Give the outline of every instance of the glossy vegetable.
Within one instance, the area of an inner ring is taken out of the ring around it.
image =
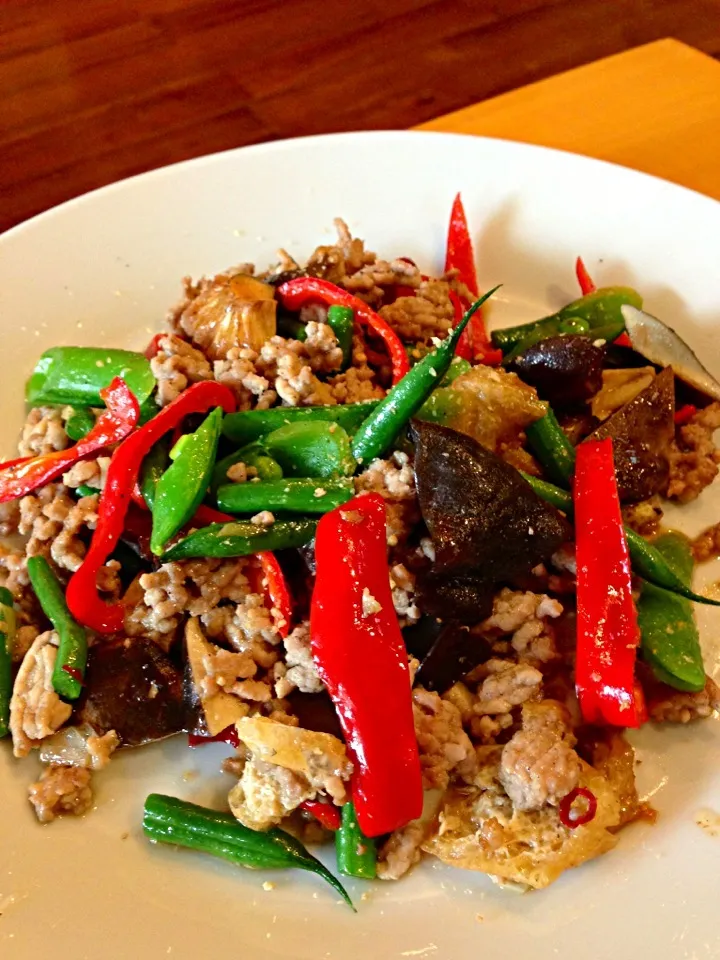
[[[229,483],[228,472],[231,467],[238,463],[243,462],[249,468],[254,468],[260,481],[267,482],[273,482],[281,480],[283,476],[282,468],[275,460],[269,457],[260,443],[253,442],[217,461],[212,471],[209,490],[212,495],[216,494],[219,487]]]
[[[605,421],[584,443],[612,437],[618,489],[621,502],[636,502],[666,491],[669,477],[669,458],[675,435],[674,414],[674,378],[672,369],[667,368],[654,378],[644,390]]]
[[[325,515],[318,524],[316,543],[317,576],[312,599],[310,625],[312,658],[337,710],[354,767],[352,797],[361,831],[370,838],[395,830],[421,814],[423,799],[421,771],[414,726],[407,657],[394,609],[387,570],[386,509],[381,495],[369,492]]]
[[[663,367],[672,366],[675,375],[701,392],[715,400],[720,400],[720,384],[707,370],[692,350],[674,330],[655,317],[636,308],[641,304],[622,307],[622,313],[632,348],[655,364]]]
[[[328,308],[327,317],[327,322],[333,331],[337,339],[343,355],[342,364],[343,370],[350,364],[352,356],[354,312],[349,306],[333,305]]]
[[[45,557],[39,555],[28,558],[27,569],[31,584],[44,613],[51,622],[58,635],[59,643],[52,679],[53,688],[61,696],[68,700],[75,700],[81,695],[88,653],[88,648],[86,631],[73,619],[67,605],[61,585]]]
[[[586,295],[594,292],[597,288],[590,275],[581,257],[579,255],[576,260],[576,274],[582,295]]]
[[[312,540],[317,523],[315,519],[299,518],[291,520],[280,520],[269,526],[256,525],[249,521],[239,521],[228,523],[215,523],[195,531],[172,546],[162,557],[163,562],[200,557],[232,557],[245,556],[263,551],[272,551],[300,547]]]
[[[76,488],[75,489],[75,493],[78,498],[82,498],[96,495],[100,493],[100,489],[83,484]]]
[[[550,408],[545,416],[527,426],[526,431],[528,445],[552,480],[558,483],[565,484],[569,483],[574,472],[576,455],[575,449],[560,426],[553,412]]]
[[[116,379],[102,393],[108,407],[98,419],[94,427],[84,438],[70,448],[16,461],[0,470],[0,503],[20,497],[49,482],[68,470],[76,462],[105,447],[118,442],[128,435],[137,423],[139,412],[137,402],[122,380]]]
[[[581,335],[549,336],[520,353],[508,368],[520,375],[523,381],[536,388],[540,397],[550,403],[553,407],[562,408],[582,403],[590,398],[602,388],[602,373],[605,350],[603,346],[595,346],[595,338]]]
[[[149,361],[140,353],[116,349],[65,346],[51,348],[42,355],[26,385],[26,401],[33,406],[45,404],[71,404],[78,407],[102,407],[104,398],[102,394],[116,377],[123,380],[140,405],[144,402],[155,388],[156,382],[151,370]]]
[[[174,459],[172,450],[170,456],[173,462],[161,476],[155,490],[152,509],[153,518],[151,542],[151,551],[159,556],[167,543],[194,515],[206,492],[216,455],[222,419],[222,408],[216,407],[193,434],[184,435],[182,445]]]
[[[378,405],[379,401],[372,400],[354,404],[326,406],[292,407],[278,407],[265,410],[244,411],[224,416],[222,431],[224,436],[236,443],[243,446],[261,438],[279,428],[291,423],[321,420],[337,423],[352,435],[360,425]]]
[[[139,484],[140,492],[143,500],[148,509],[152,510],[155,500],[155,493],[160,479],[169,466],[170,460],[169,456],[170,448],[169,437],[164,437],[155,444],[143,460],[140,473]]]
[[[82,439],[91,431],[95,424],[96,420],[94,413],[90,408],[84,407],[73,408],[72,414],[68,418],[65,425],[65,429],[69,438],[74,441],[78,441]]]
[[[632,593],[630,560],[623,528],[613,464],[612,440],[606,440],[582,443],[578,450],[573,490],[577,568],[577,646],[575,672],[577,696],[585,723],[635,727],[639,725],[635,688],[635,661],[640,635]]]
[[[643,658],[649,665],[658,680],[677,689],[694,692],[704,689],[706,680],[698,631],[690,601],[644,581],[637,607],[641,638],[641,650]],[[692,578],[693,560],[689,541],[681,535],[669,533],[654,540],[654,547],[662,553],[689,586]]]
[[[252,869],[278,869],[297,868],[314,873],[322,878],[352,907],[352,902],[344,888],[322,863],[310,854],[298,840],[281,830],[273,829],[263,833],[252,830],[239,823],[232,815],[211,810],[174,798],[152,793],[145,801],[143,829],[146,836],[154,841],[201,851]]]
[[[569,304],[554,314],[535,322],[493,331],[491,337],[493,345],[501,349],[507,358],[511,351],[523,341],[528,346],[548,336],[553,336],[560,332],[561,324],[570,319],[579,319],[587,321],[591,334],[603,328],[613,329],[617,326],[622,330],[625,324],[622,309],[624,305],[642,306],[642,298],[634,289],[623,287],[607,287],[598,289]],[[527,340],[530,334],[535,340]]]
[[[415,442],[415,472],[420,507],[435,547],[434,572],[447,575],[470,574],[488,582],[500,582],[528,572],[542,560],[547,559],[562,542],[570,538],[570,527],[556,510],[541,500],[515,469],[469,437],[436,424],[414,421],[412,430]]]
[[[480,634],[465,626],[454,623],[449,623],[443,627],[429,651],[423,659],[415,677],[415,684],[442,694],[474,668],[492,657],[492,649],[488,640]],[[482,613],[476,617],[475,623],[482,619]]]
[[[13,605],[13,596],[6,587],[0,587],[0,739],[8,735],[9,729],[10,702],[12,693],[12,651],[16,630],[16,617]]]
[[[363,835],[358,823],[353,803],[348,801],[341,809],[341,824],[335,835],[335,841],[337,864],[338,871],[344,875],[364,879],[374,879],[376,875],[376,863],[377,857],[375,841]]]
[[[263,437],[262,445],[267,454],[279,464],[285,477],[326,478],[352,475],[357,467],[351,449],[350,439],[345,429],[338,424],[325,421],[292,422]]]
[[[495,287],[474,303],[466,313],[462,320],[441,344],[416,364],[400,383],[396,384],[363,423],[353,438],[352,447],[353,454],[358,462],[366,466],[374,459],[381,456],[392,444],[400,431],[423,405],[445,375],[451,363],[458,340],[473,315],[498,288]]]
[[[231,513],[244,513],[255,514],[263,510],[286,512],[301,514],[323,514],[346,502],[354,496],[354,486],[352,480],[316,478],[312,479],[287,479],[271,482],[227,484],[218,488],[217,499],[220,508]]]
[[[341,809],[332,803],[328,803],[318,800],[308,800],[300,804],[300,809],[311,815],[327,830],[336,831],[340,829],[341,823]]]
[[[69,608],[80,622],[100,633],[121,632],[124,624],[125,612],[122,602],[106,603],[99,595],[97,589],[97,574],[123,533],[130,500],[145,456],[156,443],[191,413],[203,413],[219,405],[227,411],[234,411],[236,403],[235,397],[227,387],[213,381],[203,381],[190,386],[148,423],[134,432],[115,450],[108,469],[105,487],[98,507],[98,519],[91,543],[81,566],[71,577],[66,594]]]

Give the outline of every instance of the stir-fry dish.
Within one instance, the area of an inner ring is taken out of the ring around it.
[[[304,266],[280,250],[280,263],[260,273],[249,263],[192,283],[144,353],[105,347],[54,346],[41,356],[25,387],[29,411],[15,459],[0,465],[0,730],[18,759],[37,752],[43,771],[28,792],[39,822],[91,811],[92,783],[119,750],[184,735],[193,749],[215,740],[226,744],[227,806],[216,811],[158,793],[138,800],[138,817],[149,840],[200,850],[248,867],[310,869],[351,903],[340,881],[306,846],[334,842],[338,873],[355,878],[398,880],[425,856],[487,874],[496,881],[537,889],[616,845],[621,827],[655,813],[638,795],[627,728],[707,719],[720,703],[718,690],[703,665],[694,607],[720,601],[692,589],[693,566],[720,553],[720,523],[693,541],[663,526],[663,501],[692,502],[717,476],[720,459],[712,434],[720,425],[720,386],[671,327],[642,310],[641,294],[625,286],[597,289],[578,259],[579,297],[550,317],[488,334],[475,266],[470,235],[459,195],[452,208],[444,273],[433,279],[406,257],[381,260],[337,220],[338,241],[316,249]]]

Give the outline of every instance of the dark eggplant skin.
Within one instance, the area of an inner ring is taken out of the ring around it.
[[[614,414],[589,436],[587,440],[599,440],[612,437],[619,497],[622,503],[631,503],[647,499],[666,490],[668,485],[670,448],[675,436],[674,416],[675,410],[674,375],[671,368],[666,368],[638,395]]]
[[[529,347],[512,362],[508,368],[519,375],[525,383],[535,387],[541,399],[548,401],[554,409],[562,409],[582,404],[596,394],[602,388],[602,373],[605,355],[605,346],[596,346],[591,336],[568,334],[549,337]]]
[[[433,574],[448,577],[474,577],[486,583],[503,582],[528,572],[540,562],[550,557],[561,543],[571,539],[571,527],[561,513],[539,498],[518,471],[468,436],[431,422],[413,421],[412,432],[415,445],[415,473],[420,509],[435,546]]]
[[[489,659],[492,655],[491,645],[485,637],[465,626],[455,623],[446,625],[423,660],[415,676],[415,685],[422,686],[426,689],[442,694],[478,665]]]
[[[442,620],[453,620],[463,624],[474,624],[490,615],[492,611],[493,597],[493,585],[476,576],[446,576],[431,574],[419,578],[417,603],[423,613]]]
[[[183,700],[182,673],[158,647],[155,643],[145,638],[119,638],[99,641],[90,648],[83,694],[77,708],[77,721],[89,723],[100,735],[115,729],[122,746],[134,746],[162,739],[186,730],[186,710]]]

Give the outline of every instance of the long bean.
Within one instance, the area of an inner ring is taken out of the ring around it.
[[[309,518],[299,518],[292,520],[280,520],[268,526],[255,525],[250,521],[241,521],[211,524],[193,532],[166,551],[162,558],[163,562],[200,557],[234,557],[245,556],[267,550],[272,551],[303,546],[313,539],[318,520]]]
[[[303,514],[324,514],[350,500],[354,495],[354,485],[350,479],[285,479],[273,482],[250,482],[225,484],[218,489],[217,502],[220,509],[229,513],[252,514],[265,510]]]
[[[340,829],[335,832],[336,858],[338,871],[344,875],[364,879],[374,879],[376,875],[376,865],[377,857],[375,840],[364,836],[360,829],[352,802],[348,802],[342,808]]]

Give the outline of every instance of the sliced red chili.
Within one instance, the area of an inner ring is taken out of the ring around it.
[[[322,826],[331,831],[336,831],[340,829],[341,823],[341,813],[339,808],[333,804],[315,800],[306,800],[300,806],[300,808],[315,817]]]
[[[208,743],[217,742],[225,742],[237,748],[240,742],[235,725],[230,725],[214,736],[204,735],[200,735],[188,733],[188,745],[192,748],[202,746]]]
[[[596,816],[598,803],[596,796],[586,787],[576,787],[561,800],[558,810],[560,821],[566,828],[573,829],[591,822]],[[578,799],[583,799],[588,803],[584,811],[575,811],[574,805]]]
[[[578,256],[576,262],[576,274],[582,295],[586,295],[593,292],[597,289],[595,284],[590,276],[584,263],[580,256]]]
[[[697,412],[697,406],[690,404],[684,404],[675,414],[674,421],[676,425],[681,426],[685,425],[694,417]]]

